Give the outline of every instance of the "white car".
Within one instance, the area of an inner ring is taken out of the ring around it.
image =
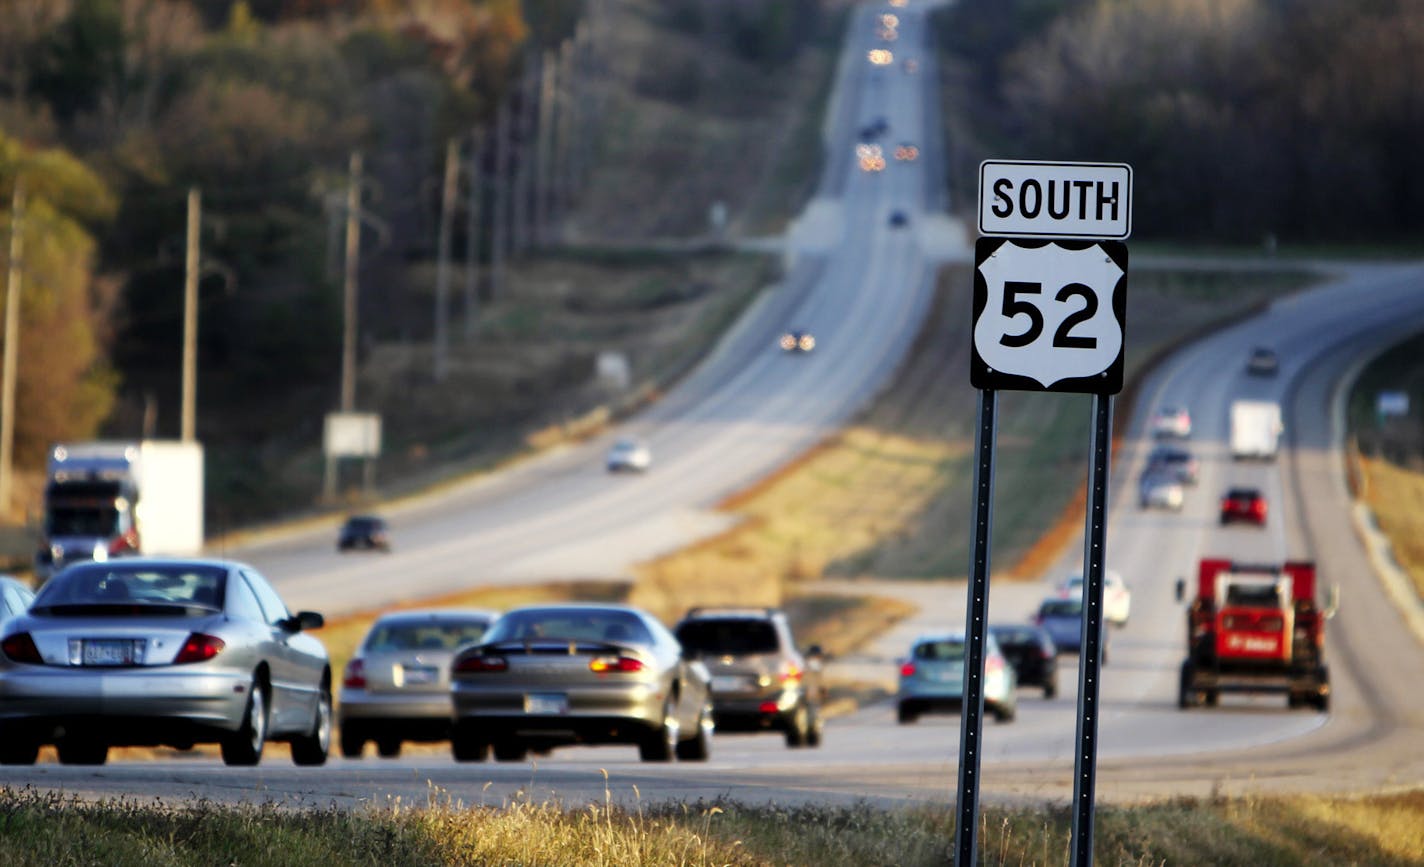
[[[606,455],[606,465],[608,472],[613,473],[624,471],[642,472],[650,469],[652,457],[649,445],[643,440],[631,437],[624,437],[615,441]]]
[[[1139,487],[1139,504],[1141,509],[1163,508],[1178,511],[1183,508],[1185,496],[1185,485],[1175,474],[1162,472],[1151,472],[1143,475]]]
[[[1103,613],[1105,621],[1124,627],[1129,620],[1131,603],[1131,592],[1120,574],[1111,570],[1105,570],[1104,575]],[[1082,596],[1084,583],[1082,574],[1075,574],[1069,576],[1059,587],[1059,595],[1062,599]]]
[[[1192,423],[1189,411],[1185,407],[1170,406],[1160,408],[1151,416],[1150,429],[1153,436],[1160,438],[1189,438],[1192,431]]]

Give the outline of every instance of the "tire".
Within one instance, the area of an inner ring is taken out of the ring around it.
[[[502,762],[515,762],[525,760],[528,752],[527,747],[520,741],[511,739],[493,742],[492,749],[495,760]]]
[[[1309,698],[1309,701],[1318,712],[1328,713],[1330,709],[1330,693],[1319,693]]]
[[[1051,700],[1056,698],[1057,692],[1056,678],[1045,682],[1043,686],[1043,696],[1045,700]]]
[[[705,703],[699,714],[694,737],[678,743],[675,749],[676,756],[679,760],[692,761],[705,761],[709,758],[714,728],[713,708],[710,701]]]
[[[38,739],[32,735],[11,725],[0,724],[0,765],[32,765],[36,762],[40,745]]]
[[[342,726],[340,734],[340,752],[345,759],[360,759],[363,755],[365,743],[367,739],[363,733],[357,728],[348,726]]]
[[[911,724],[917,721],[918,713],[913,707],[905,703],[901,703],[898,707],[897,712],[897,717],[899,724]]]
[[[451,743],[453,757],[458,762],[478,762],[485,761],[490,751],[490,745],[488,741],[477,736],[472,725],[465,723],[456,725],[452,733]]]
[[[785,740],[788,748],[801,748],[808,745],[811,722],[809,710],[804,701],[796,706],[788,720],[785,732]]]
[[[329,755],[332,729],[332,700],[329,687],[323,685],[318,700],[311,728],[305,733],[291,740],[290,745],[293,762],[299,766],[319,766],[325,764]]]
[[[56,744],[56,749],[60,763],[68,765],[83,765],[96,766],[106,764],[109,748],[107,743],[79,737],[65,737]]]
[[[1207,707],[1217,707],[1219,703],[1220,694],[1218,690],[1206,690],[1204,694],[1204,702]]]
[[[266,697],[262,683],[254,680],[250,686],[248,700],[241,725],[237,731],[225,736],[220,743],[222,759],[228,766],[255,766],[260,762],[266,739],[268,718]]]
[[[1179,709],[1190,709],[1196,705],[1196,693],[1193,688],[1194,668],[1190,660],[1184,662],[1181,669],[1179,685],[1178,704]]]
[[[993,710],[996,724],[1006,724],[1014,721],[1016,717],[1016,710],[1010,707],[1003,705],[996,705]]]
[[[392,759],[400,757],[402,747],[402,742],[400,738],[394,737],[383,737],[377,739],[377,748],[378,754],[381,758]]]
[[[663,708],[663,721],[655,730],[648,733],[639,743],[640,759],[645,762],[667,762],[673,760],[680,733],[680,726],[676,718],[674,704],[670,698]]]

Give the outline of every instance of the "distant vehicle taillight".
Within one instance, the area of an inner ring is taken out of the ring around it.
[[[503,657],[491,656],[472,655],[459,660],[454,667],[454,672],[465,673],[482,673],[503,672],[508,670],[508,660]]]
[[[358,657],[350,660],[346,665],[343,680],[343,685],[348,688],[359,689],[365,688],[367,684],[364,668],[364,660]]]
[[[589,664],[590,670],[597,673],[617,672],[622,673],[633,673],[645,670],[647,666],[642,660],[633,657],[621,656],[607,656],[593,658]]]
[[[16,662],[36,664],[43,664],[43,660],[29,633],[18,633],[5,638],[0,644],[0,648],[9,659]]]
[[[916,667],[913,662],[907,662],[901,665],[900,672],[901,676],[906,677],[911,677],[915,675],[916,671]]]
[[[783,667],[779,677],[784,684],[790,684],[800,682],[803,676],[802,670],[793,663],[786,663]]]
[[[220,653],[225,648],[225,642],[218,637],[201,633],[190,634],[174,660],[174,664],[179,664],[199,662],[210,660]]]

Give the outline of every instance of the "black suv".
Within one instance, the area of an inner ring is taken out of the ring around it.
[[[781,731],[789,747],[820,746],[824,722],[821,711],[825,696],[821,674],[823,655],[818,646],[808,647],[804,653],[796,648],[785,613],[777,609],[735,608],[694,608],[678,623],[674,630],[686,653],[699,657],[711,674],[711,688],[717,732]]]
[[[384,519],[371,515],[355,515],[348,518],[340,531],[337,544],[338,551],[361,549],[378,550],[385,552],[390,552],[389,528]]]

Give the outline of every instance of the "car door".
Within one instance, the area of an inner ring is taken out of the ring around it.
[[[262,576],[252,570],[243,570],[242,574],[261,606],[268,628],[267,657],[271,674],[272,694],[270,698],[269,725],[273,732],[302,731],[309,727],[316,711],[321,674],[325,661],[324,656],[319,659],[309,646],[316,640],[291,629],[288,625],[291,614],[276,592]]]

